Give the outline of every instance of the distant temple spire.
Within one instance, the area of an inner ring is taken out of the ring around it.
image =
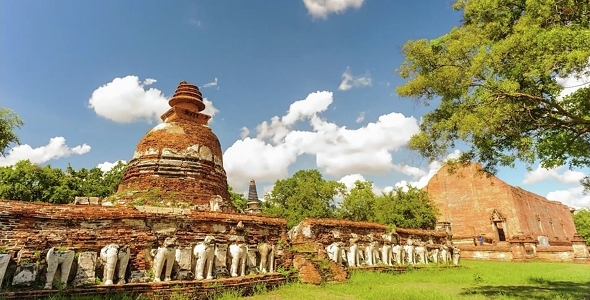
[[[261,202],[258,197],[256,186],[254,179],[253,178],[250,182],[249,187],[248,199],[246,211],[248,213],[252,213],[256,214],[261,213]]]

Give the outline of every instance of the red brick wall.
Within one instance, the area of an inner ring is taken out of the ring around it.
[[[532,236],[544,235],[548,237],[550,242],[565,241],[571,240],[576,232],[575,226],[569,208],[565,205],[556,201],[550,201],[540,196],[519,188],[513,188],[515,208],[520,212],[519,222],[520,220],[520,227],[523,232],[529,232]]]
[[[442,168],[429,182],[425,189],[440,212],[439,221],[451,222],[451,227],[454,238],[471,237],[483,234],[490,237],[494,235],[490,219],[495,207],[507,218],[507,230],[514,228],[514,212],[512,208],[510,189],[506,184],[494,177],[487,177],[476,172],[474,165],[464,169],[458,169],[454,174],[449,174],[446,167]]]
[[[283,219],[241,214],[201,212],[186,209],[183,214],[168,214],[141,212],[134,208],[125,206],[108,207],[94,206],[41,204],[16,201],[0,200],[0,244],[11,250],[22,250],[23,257],[30,257],[36,251],[42,251],[54,246],[64,246],[76,251],[98,251],[104,246],[111,243],[131,246],[131,270],[146,269],[145,251],[157,247],[166,236],[165,231],[169,229],[170,234],[178,237],[179,247],[195,246],[198,238],[202,239],[207,235],[214,235],[218,243],[228,243],[229,232],[240,220],[244,224],[249,243],[255,244],[264,237],[275,244],[285,233],[287,222]],[[166,208],[151,208],[163,210]]]
[[[477,171],[480,165],[472,164],[466,167],[457,169],[454,173],[449,173],[447,167],[443,167],[430,181],[426,188],[430,198],[438,208],[441,214],[439,221],[450,221],[454,239],[466,238],[480,235],[495,238],[496,234],[491,223],[490,218],[495,208],[506,219],[504,225],[507,239],[522,232],[535,238],[539,235],[547,235],[551,241],[564,241],[573,237],[575,230],[572,217],[567,206],[555,201],[549,201],[538,195],[513,187],[493,176],[489,177]],[[543,229],[539,228],[538,213]],[[554,234],[550,221],[553,222]],[[563,227],[559,222],[563,222]]]

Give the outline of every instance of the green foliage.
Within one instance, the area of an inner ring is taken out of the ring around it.
[[[334,217],[336,212],[336,207],[334,201],[334,197],[344,194],[346,189],[344,184],[331,180],[324,180],[319,170],[300,170],[291,177],[286,179],[278,180],[275,183],[272,192],[265,196],[265,200],[262,204],[263,214],[276,217],[282,217],[286,219],[288,228],[295,226],[306,217],[317,218],[327,218]]]
[[[266,282],[262,282],[260,283],[256,283],[253,288],[253,294],[256,295],[262,295],[267,293],[268,291],[267,285]]]
[[[585,299],[590,292],[588,284],[590,277],[585,264],[538,262],[510,262],[476,261],[465,260],[460,263],[465,266],[458,268],[447,268],[437,267],[417,268],[402,274],[361,271],[351,272],[349,280],[344,284],[327,284],[323,286],[296,283],[287,285],[262,295],[247,298],[254,300],[278,299],[289,300],[311,299],[315,300],[328,299],[430,299],[434,300],[455,299]]]
[[[590,245],[590,209],[582,209],[576,211],[573,216],[574,223],[577,231],[586,241],[587,245]]]
[[[405,191],[404,188],[398,188],[387,193],[383,193],[381,196],[376,198],[375,211],[375,221],[384,224],[390,224],[396,227],[424,229],[433,229],[436,223],[436,219],[438,212],[435,206],[429,200],[427,192],[421,189],[410,186]]]
[[[431,160],[440,159],[461,140],[471,147],[461,155],[460,161],[481,161],[486,171],[495,172],[498,166],[512,166],[516,160],[521,160],[529,166],[538,161],[547,168],[563,165],[582,167],[590,165],[590,87],[581,88],[564,98],[559,80],[567,76],[589,74],[590,42],[590,3],[586,0],[546,0],[536,1],[514,0],[457,0],[453,8],[463,12],[463,23],[448,33],[433,40],[409,40],[402,49],[406,59],[397,72],[409,81],[396,89],[400,96],[417,98],[427,104],[435,100],[440,100],[438,107],[423,116],[419,132],[410,139],[409,146]]]
[[[19,128],[24,124],[23,122],[16,113],[9,109],[0,107],[0,155],[4,155],[6,150],[10,144],[14,143],[19,144],[20,142],[18,137],[14,131]]]
[[[36,201],[52,203],[68,203],[74,200],[75,196],[96,197],[105,197],[116,192],[118,185],[122,178],[125,166],[126,165],[120,162],[112,169],[104,173],[98,168],[74,170],[70,165],[64,170],[57,168],[52,168],[49,164],[43,167],[33,164],[28,160],[18,161],[14,166],[0,167],[0,198],[5,199],[28,201],[32,202]]]
[[[230,186],[228,186],[228,190],[230,195],[230,200],[233,204],[238,210],[243,212],[247,207],[247,205],[248,199],[245,198],[243,194],[234,192],[233,188]]]
[[[368,181],[355,181],[355,185],[345,197],[341,205],[338,210],[338,216],[342,218],[354,221],[369,221],[371,222],[375,221],[375,214],[376,196],[372,190],[373,186],[372,182]]]

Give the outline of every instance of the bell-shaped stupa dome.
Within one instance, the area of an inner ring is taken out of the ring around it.
[[[190,204],[201,210],[209,210],[210,200],[222,198],[223,202],[222,211],[235,211],[229,198],[227,179],[222,160],[222,152],[220,142],[207,123],[211,116],[201,113],[205,108],[201,93],[195,85],[182,81],[173,96],[169,101],[171,108],[161,116],[163,123],[159,124],[150,130],[138,144],[133,157],[129,162],[117,194],[131,196],[135,202],[147,203],[156,202],[160,204],[173,203],[183,203]]]

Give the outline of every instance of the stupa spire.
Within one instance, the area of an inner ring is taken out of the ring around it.
[[[197,86],[191,84],[185,81],[181,81],[178,86],[173,96],[169,101],[169,106],[173,107],[181,105],[182,106],[193,106],[197,112],[203,111],[205,109],[205,105],[203,102],[202,95],[200,91]]]
[[[173,96],[169,101],[170,109],[160,117],[164,122],[171,121],[178,118],[189,120],[205,125],[210,118],[210,116],[201,113],[206,107],[201,93],[197,86],[189,83],[185,81],[181,81],[178,86]]]
[[[247,207],[246,212],[249,213],[260,213],[261,211],[261,206],[260,201],[258,197],[256,186],[254,179],[252,179],[249,184],[249,189]]]

